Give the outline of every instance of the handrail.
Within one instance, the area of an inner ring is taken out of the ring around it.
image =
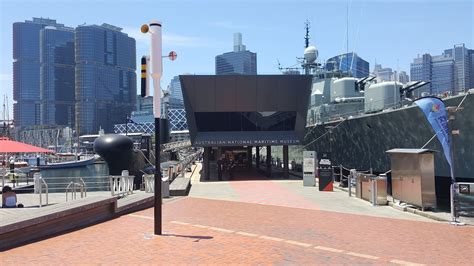
[[[74,183],[72,180],[66,187],[66,203],[68,200],[68,192],[70,188],[71,190],[71,194],[72,192],[72,188],[70,187],[74,185]],[[72,194],[71,198],[73,199],[74,197]]]
[[[41,177],[39,177],[37,182],[39,183],[39,207],[42,207],[42,193],[43,185],[44,185],[46,197],[46,205],[50,204],[49,203],[48,190],[48,185],[45,180]]]
[[[80,190],[81,194],[81,198],[84,198],[84,192],[85,184],[82,179],[83,184],[71,181],[66,188],[66,201],[68,201],[68,194],[69,188],[71,191],[71,199],[74,200],[77,198],[76,193],[76,188],[77,186]],[[85,195],[86,197],[87,195],[87,191]]]
[[[79,179],[82,184],[84,190],[84,194],[86,194],[83,196],[87,197],[87,186],[82,177]],[[81,194],[81,199],[82,197],[82,192]]]
[[[183,148],[191,146],[191,142],[188,140],[184,140],[186,141],[181,141],[173,142],[162,144],[160,145],[161,151],[165,151],[174,150],[179,148]]]

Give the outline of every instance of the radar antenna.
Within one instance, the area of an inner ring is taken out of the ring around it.
[[[306,20],[305,23],[305,30],[306,32],[304,40],[305,38],[305,48],[308,48],[309,46],[309,41],[310,37],[309,34],[310,24],[309,20]]]

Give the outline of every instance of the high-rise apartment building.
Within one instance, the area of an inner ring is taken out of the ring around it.
[[[257,54],[246,50],[246,46],[242,44],[242,37],[241,33],[234,33],[234,48],[232,52],[229,52],[216,56],[215,61],[215,67],[216,75],[235,74],[246,74],[257,75]]]
[[[70,30],[62,24],[58,24],[56,20],[40,18],[34,18],[30,21],[13,23],[13,85],[14,111],[14,116],[15,126],[20,127],[36,125],[41,124],[41,114],[40,75],[41,71],[40,52],[45,47],[39,44],[56,43],[57,34],[51,34],[49,30],[40,36],[43,29],[48,26],[54,27],[57,31]],[[44,52],[49,53],[49,58],[43,58],[43,62],[48,64],[48,66],[54,65],[55,59],[51,58],[56,52],[63,53],[55,50],[56,47],[51,47]],[[55,81],[45,78],[45,82],[47,81],[48,85],[44,86],[45,89]],[[56,75],[46,71],[50,74],[49,78],[55,79]],[[55,85],[62,86],[61,81],[57,81]]]
[[[136,99],[136,44],[134,39],[121,32],[121,28],[106,24],[99,25],[81,25],[76,28],[75,37],[75,55],[76,67],[75,71],[76,93],[76,130],[81,134],[86,134],[98,132],[99,128],[103,128],[106,132],[113,132],[114,124],[123,123],[128,115],[135,109]]]
[[[340,55],[330,58],[326,62],[325,67],[327,71],[339,71],[344,73],[348,73],[352,76],[357,78],[361,78],[365,77],[369,75],[369,63],[365,60],[360,57],[355,53],[352,52],[350,53]]]
[[[71,127],[75,127],[75,71],[74,48],[74,28],[59,28],[52,26],[47,26],[40,31],[40,114],[40,124],[45,125],[63,125]]]

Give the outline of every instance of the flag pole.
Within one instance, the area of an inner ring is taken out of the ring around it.
[[[448,114],[449,137],[450,139],[450,153],[451,157],[450,172],[451,176],[450,195],[451,222],[451,224],[456,225],[462,225],[464,224],[458,221],[458,214],[456,209],[457,201],[456,193],[457,185],[454,169],[455,162],[454,157],[454,140],[453,136],[455,115],[459,108],[452,106],[446,108]]]

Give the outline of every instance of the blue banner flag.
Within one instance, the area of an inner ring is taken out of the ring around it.
[[[445,157],[452,169],[453,166],[451,158],[449,134],[447,113],[444,104],[442,100],[436,97],[426,97],[416,100],[415,103],[416,105],[421,108],[427,119],[436,133],[438,139],[442,145]]]

